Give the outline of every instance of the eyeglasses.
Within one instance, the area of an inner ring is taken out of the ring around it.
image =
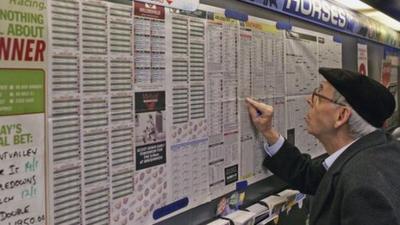
[[[316,97],[319,97],[332,103],[343,106],[347,106],[345,104],[341,103],[340,103],[336,100],[334,100],[318,93],[319,89],[320,88],[315,88],[312,94],[311,99],[311,103],[314,105],[316,101]]]

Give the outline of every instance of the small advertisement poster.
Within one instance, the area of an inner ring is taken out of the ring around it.
[[[46,201],[45,180],[46,171],[45,158],[45,92],[46,70],[47,26],[46,5],[44,0],[36,0],[34,1],[2,1],[0,5],[0,140],[0,224],[14,225],[19,224],[42,225],[46,224],[45,205]]]
[[[367,45],[365,44],[357,44],[358,54],[358,72],[362,74],[363,75],[368,76],[368,54]]]
[[[165,123],[165,91],[157,91],[155,92],[138,92],[135,94],[136,112],[135,118],[136,136],[136,170],[140,170],[166,163],[166,146]]]
[[[389,87],[389,85],[391,82],[391,68],[392,66],[390,62],[390,61],[386,61],[388,60],[382,62],[381,75],[381,82],[385,87]]]

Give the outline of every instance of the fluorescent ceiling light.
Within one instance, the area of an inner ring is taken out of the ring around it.
[[[331,1],[336,2],[346,7],[359,12],[383,24],[399,32],[400,30],[400,22],[385,14],[373,8],[367,4],[359,0],[333,0]]]
[[[365,3],[359,0],[334,0],[334,2],[338,2],[343,5],[349,8],[357,11],[359,10],[363,10],[372,9],[372,7]]]
[[[400,31],[400,22],[394,19],[379,11],[378,11],[374,10],[376,11],[367,12],[363,12],[365,15],[376,20],[385,25],[397,31]]]

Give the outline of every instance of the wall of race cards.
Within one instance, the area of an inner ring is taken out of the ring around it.
[[[217,198],[235,189],[236,182],[246,180],[251,184],[272,175],[260,166],[264,155],[262,147],[263,140],[251,125],[244,100],[250,96],[275,106],[274,126],[289,140],[314,157],[324,152],[318,142],[307,133],[303,118],[306,108],[305,99],[319,83],[318,67],[342,67],[342,44],[332,36],[296,27],[287,30],[275,28],[277,22],[249,16],[247,22],[225,17],[225,9],[202,5],[194,12],[172,9],[140,2],[124,4],[92,0],[54,0],[16,1],[10,0],[0,6],[0,80],[0,157],[1,221],[5,224],[45,224],[66,225],[80,224],[143,225],[153,224]],[[178,207],[177,211],[165,215],[169,207]]]

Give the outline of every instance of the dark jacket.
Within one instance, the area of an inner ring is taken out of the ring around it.
[[[280,150],[272,157],[267,157],[264,161],[264,165],[279,177],[289,183],[292,187],[304,193],[315,195],[310,214],[310,225],[400,225],[400,144],[389,135],[380,130],[378,130],[361,138],[351,145],[341,154],[327,171],[322,165],[322,160],[312,161],[309,156],[302,155],[298,149],[286,141]]]

